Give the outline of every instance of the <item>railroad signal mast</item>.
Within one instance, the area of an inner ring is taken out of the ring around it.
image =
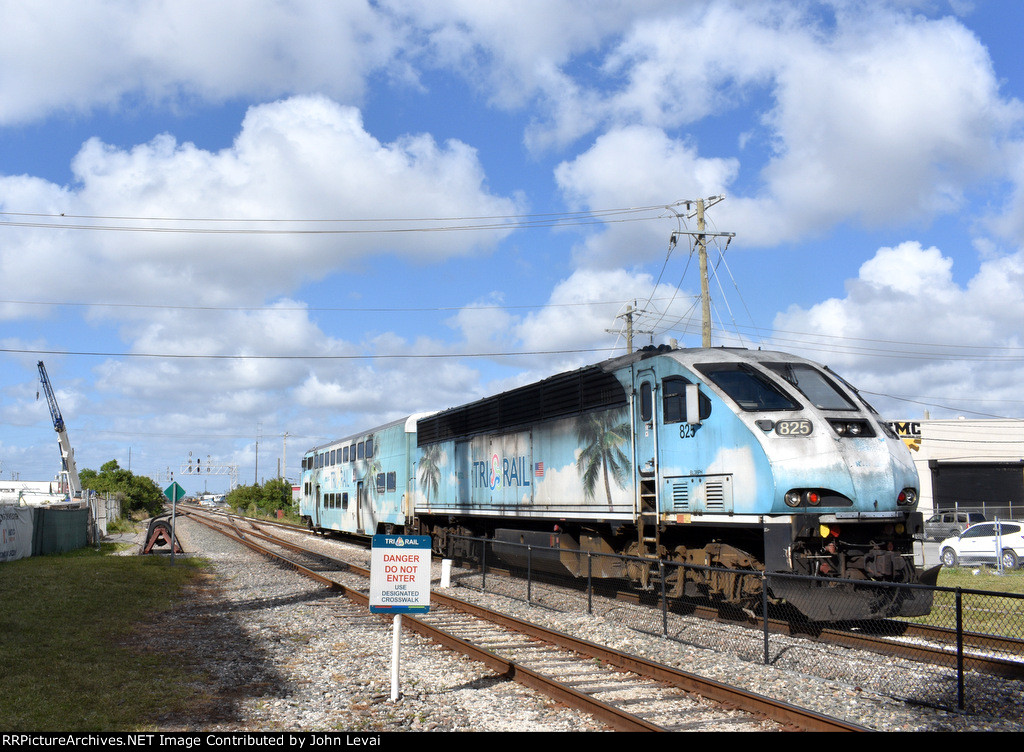
[[[239,484],[238,478],[239,474],[238,466],[229,464],[214,464],[209,454],[204,462],[200,456],[193,459],[193,453],[189,452],[187,460],[180,465],[179,472],[183,475],[227,475],[230,479],[230,490],[234,490]]]
[[[66,488],[69,498],[80,498],[82,494],[82,489],[74,457],[74,451],[70,444],[65,424],[56,401],[43,361],[38,361],[38,367],[41,384],[46,396],[54,427],[58,435],[58,440],[62,463],[61,478],[62,488]]]

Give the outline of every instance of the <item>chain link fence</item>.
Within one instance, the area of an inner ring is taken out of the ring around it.
[[[452,536],[449,554],[460,561],[452,580],[460,585],[527,602],[540,608],[605,617],[637,631],[761,663],[843,681],[855,675],[859,684],[907,701],[960,711],[986,712],[979,704],[1001,694],[1016,707],[1021,703],[1021,682],[1024,678],[1024,595],[922,585],[843,580],[700,566],[601,553],[571,552],[552,547]],[[1024,577],[1019,569],[1009,577]]]

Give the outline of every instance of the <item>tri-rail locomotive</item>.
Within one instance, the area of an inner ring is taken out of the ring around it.
[[[441,412],[411,416],[307,451],[303,460],[300,513],[312,529],[362,534],[398,531],[432,535],[436,552],[448,556],[470,553],[465,535],[491,539],[498,553],[514,562],[518,542],[555,549],[550,565],[587,575],[586,552],[628,554],[630,559],[596,558],[607,562],[590,571],[594,576],[630,576],[646,585],[651,570],[634,562],[648,558],[760,571],[796,573],[835,581],[832,598],[841,600],[859,582],[933,583],[938,568],[923,574],[914,564],[914,542],[922,535],[922,516],[917,511],[918,478],[908,449],[856,390],[826,367],[790,354],[758,350],[659,346],[647,348]],[[928,613],[931,598],[899,598],[881,605],[855,596],[842,608],[814,606],[822,588],[796,581],[769,585],[773,593],[815,618],[861,618]],[[728,579],[708,578],[704,589],[714,596],[740,600],[744,594],[726,592]]]

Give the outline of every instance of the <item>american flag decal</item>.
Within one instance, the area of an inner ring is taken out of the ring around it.
[[[544,477],[544,462],[539,462],[535,464],[535,477]]]

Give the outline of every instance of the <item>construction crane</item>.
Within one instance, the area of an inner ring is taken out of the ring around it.
[[[41,384],[46,395],[55,430],[58,435],[59,448],[62,460],[62,486],[67,488],[69,498],[80,498],[82,494],[82,489],[74,457],[74,451],[71,446],[64,421],[61,414],[43,362],[39,360],[38,367]]]

